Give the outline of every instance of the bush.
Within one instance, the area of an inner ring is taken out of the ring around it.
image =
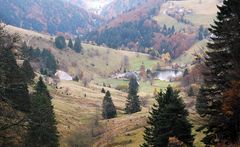
[[[105,89],[103,88],[102,87],[101,93],[106,93]]]
[[[115,89],[123,92],[128,92],[128,85],[124,84],[120,84],[122,85],[117,85]]]
[[[58,49],[62,49],[66,48],[66,42],[64,37],[63,36],[59,36],[55,38],[55,45]]]

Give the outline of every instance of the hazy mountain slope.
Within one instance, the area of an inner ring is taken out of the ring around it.
[[[76,5],[89,11],[90,12],[97,14],[101,14],[100,13],[103,9],[107,5],[114,0],[65,0],[63,1],[70,2],[72,4]]]
[[[194,56],[197,55],[202,55],[203,53],[206,49],[207,44],[207,40],[204,40],[200,41],[195,44],[188,50],[183,53],[183,54],[173,61],[175,63],[180,64],[178,65],[183,65],[187,64],[189,65],[193,64],[193,61],[194,63],[196,57]]]
[[[54,34],[58,32],[64,32],[73,33],[84,32],[93,28],[98,22],[98,18],[85,11],[84,9],[80,8],[69,3],[65,3],[61,0],[55,1],[57,0],[29,0],[25,1],[19,0],[0,0],[1,5],[0,6],[0,20],[8,24],[28,29],[32,29],[38,31],[42,31],[47,32],[51,34]]]
[[[113,48],[120,48],[125,47],[130,48],[130,50],[143,52],[153,54],[149,48],[156,50],[161,54],[165,53],[169,53],[173,59],[178,57],[197,42],[208,36],[206,34],[202,39],[198,37],[201,32],[200,26],[203,26],[202,30],[207,33],[207,28],[213,20],[217,11],[216,5],[222,3],[218,0],[203,0],[199,1],[191,0],[180,0],[182,1],[174,0],[169,1],[159,0],[146,0],[139,3],[136,1],[129,1],[114,1],[108,5],[106,10],[111,15],[115,15],[113,19],[109,20],[106,24],[101,26],[99,30],[86,34],[86,40],[90,41],[94,41],[99,45],[103,44]],[[123,10],[132,7],[134,8],[127,11]],[[119,11],[119,13],[115,12]]]
[[[145,18],[150,18],[155,15],[155,12],[158,12],[159,8],[160,8],[164,1],[165,0],[146,0],[142,1],[138,0],[131,1],[125,0],[127,1],[116,1],[110,4],[108,9],[104,9],[108,15],[115,15],[113,16],[108,16],[106,17],[111,17],[111,20],[108,21],[106,25],[103,26],[106,28],[115,27],[123,23],[130,22],[132,22],[147,19]]]
[[[132,10],[137,8],[139,6],[147,1],[148,0],[113,0],[110,4],[106,5],[101,12],[100,15],[104,16],[106,19],[110,19],[115,18],[115,17],[124,13]]]

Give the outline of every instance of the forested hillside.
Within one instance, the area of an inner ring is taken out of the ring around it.
[[[59,1],[51,0],[30,0],[26,1],[18,0],[1,0],[0,11],[0,20],[5,23],[19,27],[36,30],[36,31],[48,33],[52,34],[56,34],[58,32],[64,32],[69,33],[76,34],[88,31],[92,29],[98,25],[99,21],[98,17],[89,13],[83,9],[77,6],[73,5],[69,3],[66,3],[60,0]]]
[[[136,7],[120,14],[113,18],[107,23],[99,28],[98,30],[87,33],[84,37],[87,41],[92,42],[92,41],[100,45],[105,45],[112,48],[116,48],[120,49],[127,48],[133,51],[147,53],[155,57],[159,57],[163,54],[169,54],[173,60],[180,56],[192,46],[199,41],[203,40],[209,36],[209,34],[205,25],[194,24],[191,20],[187,20],[184,15],[194,15],[195,10],[182,7],[174,6],[172,9],[172,6],[167,7],[165,6],[169,4],[162,1],[156,1],[148,0],[137,3],[136,1]],[[169,17],[170,19],[165,21],[161,21],[161,25],[158,19],[164,19],[164,17]],[[118,1],[115,1],[109,4],[109,8],[112,5],[117,7],[117,5],[113,5]],[[178,23],[168,23],[172,18]],[[198,4],[204,6],[205,1]],[[179,28],[180,24],[184,24],[183,27]],[[182,11],[177,17],[178,11]],[[214,6],[212,1],[211,6]],[[124,3],[128,3],[127,1]],[[186,2],[182,2],[183,4]]]

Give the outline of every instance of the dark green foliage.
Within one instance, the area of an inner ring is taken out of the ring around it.
[[[40,62],[41,67],[40,68],[40,73],[43,75],[52,75],[56,73],[57,67],[57,63],[54,56],[53,55],[49,50],[45,49],[42,50],[42,52],[39,48],[35,49],[31,48],[33,47],[28,47],[24,45],[23,44],[22,51],[23,55],[25,59],[30,60],[28,61]]]
[[[189,70],[187,69],[185,69],[183,75],[183,77],[187,76],[189,74]]]
[[[31,52],[31,48],[28,47],[25,41],[22,45],[21,49],[22,53],[22,57],[27,60],[30,58],[31,54],[32,50]]]
[[[26,82],[30,82],[34,79],[35,75],[35,74],[28,60],[24,60],[23,64],[21,68],[21,70],[23,74],[24,78]]]
[[[39,58],[40,56],[41,58],[41,50],[38,48],[34,49],[31,47],[29,48],[30,52],[30,57],[29,55],[30,60],[35,60]],[[28,58],[27,57],[27,59],[28,59]]]
[[[72,39],[69,39],[68,46],[69,48],[73,49],[73,44]]]
[[[79,82],[79,77],[77,76],[76,75],[73,79],[73,81]]]
[[[117,115],[116,109],[112,101],[111,95],[109,91],[107,91],[103,100],[103,104],[101,105],[103,105],[103,109],[101,110],[103,110],[102,115],[104,119],[110,119],[116,117]]]
[[[81,42],[80,38],[78,36],[75,40],[73,50],[74,48],[75,52],[80,53],[82,49]]]
[[[43,81],[42,77],[40,77],[38,82],[36,86],[35,85],[35,89],[38,95],[39,92],[40,94],[45,96],[49,98],[50,100],[51,97],[47,88],[47,87]]]
[[[212,35],[211,41],[207,44],[209,49],[206,53],[207,57],[205,61],[206,69],[204,73],[204,82],[198,96],[196,106],[198,112],[202,117],[207,116],[208,120],[202,128],[206,129],[205,133],[206,137],[202,140],[206,144],[215,144],[227,142],[231,144],[239,142],[240,134],[239,135],[240,122],[239,124],[240,119],[239,115],[226,116],[223,110],[223,106],[226,101],[226,96],[225,98],[224,93],[230,89],[231,82],[240,80],[239,72],[240,66],[240,54],[239,50],[240,46],[239,41],[240,43],[240,28],[239,24],[240,20],[240,15],[239,11],[240,5],[240,0],[224,0],[223,5],[219,6],[219,10],[215,24],[211,26],[209,30]],[[236,113],[234,114],[239,114],[238,110]]]
[[[172,87],[168,86],[166,93],[160,92],[156,98],[156,104],[154,104],[148,120],[148,127],[145,127],[144,136],[145,143],[141,146],[146,147],[150,146],[155,147],[165,147],[168,145],[168,141],[169,137],[175,137],[189,146],[192,146],[193,141],[193,137],[191,134],[191,130],[192,126],[188,121],[187,119],[188,113],[182,100],[179,96],[179,92],[178,91],[174,91]]]
[[[46,71],[48,75],[52,75],[56,73],[57,68],[57,64],[55,58],[50,51],[49,51],[45,49],[44,48],[41,54],[42,64],[41,62],[42,66],[41,69],[42,67],[43,71]]]
[[[139,42],[139,46],[144,48],[153,46],[152,45],[152,41],[153,33],[159,31],[159,28],[155,26],[152,26],[146,27],[144,24],[145,19],[142,19],[142,20],[134,22],[129,22],[123,23],[117,27],[113,28],[109,28],[105,30],[102,32],[92,32],[88,34],[85,38],[88,40],[93,40],[98,44],[105,44],[110,47],[113,48],[118,48],[122,46],[122,45],[127,46],[129,42]]]
[[[28,135],[26,139],[26,146],[31,146],[40,147],[44,146],[55,147],[59,146],[58,139],[58,134],[57,130],[55,117],[52,104],[51,103],[51,99],[48,91],[46,86],[42,80],[42,78],[40,78],[35,88],[36,92],[32,97],[31,108],[31,112],[29,115],[30,122],[30,126],[28,131]]]
[[[40,74],[45,75],[47,75],[47,71],[45,69],[41,68],[40,69]]]
[[[191,96],[189,97],[194,96],[195,96],[194,91],[192,86],[191,85],[188,91],[188,96]]]
[[[175,32],[175,28],[173,25],[171,28],[167,28],[167,27],[164,23],[162,30],[161,28],[161,33],[166,36],[169,36],[174,34]]]
[[[62,36],[57,36],[55,39],[55,45],[58,49],[62,49],[66,48],[66,42],[64,37]]]
[[[12,105],[18,109],[24,111],[28,111],[30,106],[30,101],[28,92],[28,88],[23,76],[21,73],[20,68],[18,67],[14,56],[10,49],[11,48],[5,48],[1,45],[5,43],[0,40],[0,66],[0,97],[9,100]]]
[[[102,87],[101,93],[106,93],[105,89],[103,88]]]
[[[159,57],[160,55],[158,51],[154,49],[152,49],[148,51],[148,54],[152,57],[150,58],[154,58],[152,59]]]
[[[206,89],[202,86],[199,91],[198,96],[197,94],[196,106],[195,106],[198,113],[202,116],[206,116],[205,112],[209,110],[208,105],[206,105],[206,101],[207,101],[206,97],[203,96],[203,95],[206,91]]]
[[[141,111],[140,101],[139,100],[139,96],[137,95],[138,91],[139,84],[136,78],[131,78],[129,84],[128,98],[127,99],[125,110],[126,113],[129,114],[135,113]]]
[[[208,30],[203,27],[203,26],[202,24],[199,28],[198,33],[198,37],[197,35],[198,39],[199,40],[203,40],[204,39],[209,35]]]
[[[55,34],[59,32],[68,32],[73,34],[77,34],[77,30],[80,28],[85,31],[92,27],[96,26],[99,22],[99,19],[96,17],[94,17],[95,22],[92,21],[92,16],[84,10],[79,8],[79,7],[70,3],[67,3],[63,1],[56,2],[56,0],[30,0],[26,1],[18,0],[8,0],[6,1],[1,1],[0,10],[0,16],[1,20],[7,24],[28,29],[32,29],[41,32],[46,31],[51,34]],[[35,15],[28,15],[35,7],[36,5],[41,10],[41,16]],[[54,15],[54,20],[53,18]]]
[[[175,51],[177,47],[177,45],[173,45],[175,44],[171,41],[163,40],[160,45],[160,49],[159,47],[158,52],[161,54],[169,53],[173,59],[174,58],[176,57]]]

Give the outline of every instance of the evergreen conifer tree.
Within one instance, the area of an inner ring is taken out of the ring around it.
[[[138,91],[139,84],[136,78],[131,78],[129,84],[129,91],[126,104],[125,110],[127,114],[135,113],[141,111],[140,101],[139,100],[139,96],[137,95]]]
[[[26,146],[33,146],[38,147],[47,146],[56,147],[59,145],[58,140],[58,132],[57,130],[55,117],[52,104],[51,103],[51,98],[49,94],[48,90],[41,77],[40,78],[35,88],[36,92],[32,97],[31,108],[31,113],[29,114],[30,122],[30,126],[28,131],[28,135],[26,141]]]
[[[66,48],[66,42],[64,37],[62,36],[57,36],[55,39],[55,45],[58,49],[62,49]]]
[[[81,42],[80,38],[78,36],[75,40],[73,50],[74,48],[75,52],[80,53],[82,49]]]
[[[188,69],[185,69],[183,75],[183,77],[187,76],[189,73]]]
[[[102,87],[101,93],[106,93],[105,89],[103,88]]]
[[[51,75],[55,74],[57,69],[57,64],[55,58],[51,52],[45,49],[44,48],[41,55],[42,61],[43,59],[42,64],[42,71],[45,71],[42,73],[45,73]]]
[[[117,115],[116,109],[112,101],[111,95],[109,91],[107,91],[103,100],[103,110],[102,115],[104,119],[110,119],[116,117]]]
[[[22,71],[26,82],[29,82],[33,80],[35,76],[35,74],[28,60],[24,60],[23,64],[21,68]]]
[[[73,49],[73,44],[72,39],[69,39],[68,46],[69,48]]]
[[[194,96],[195,95],[194,92],[193,87],[191,85],[188,92],[188,96]]]
[[[25,59],[29,59],[31,55],[31,51],[32,51],[27,45],[25,41],[22,45],[21,49],[22,53],[22,57]]]
[[[20,110],[24,111],[28,111],[30,106],[30,100],[28,92],[28,88],[20,69],[17,65],[16,60],[12,52],[11,53],[11,48],[5,47],[4,46],[5,43],[3,38],[1,38],[0,43],[0,97],[10,101],[13,105],[15,107]],[[9,38],[4,38],[7,39]]]
[[[207,44],[209,49],[206,53],[207,55],[205,63],[207,69],[204,73],[204,82],[198,96],[196,106],[198,113],[203,117],[207,116],[208,120],[202,128],[206,128],[205,132],[206,136],[203,140],[204,143],[209,145],[227,142],[233,144],[239,141],[240,135],[239,131],[240,125],[240,116],[238,115],[227,116],[223,110],[224,103],[227,101],[227,97],[223,94],[231,88],[232,81],[240,81],[240,57],[239,46],[240,38],[239,40],[240,28],[239,24],[240,20],[240,15],[239,11],[240,5],[240,0],[224,0],[223,5],[218,7],[220,11],[219,11],[217,15],[217,19],[214,23],[209,30],[212,35],[211,41]],[[239,112],[232,112],[236,114],[239,114]],[[240,99],[237,96],[236,99]]]
[[[154,104],[148,120],[148,127],[145,127],[144,136],[145,143],[141,146],[146,147],[165,147],[168,145],[168,141],[170,137],[175,137],[189,146],[192,146],[193,141],[193,137],[191,134],[191,130],[192,126],[191,125],[188,121],[187,119],[188,113],[182,100],[179,96],[179,92],[178,91],[174,91],[172,87],[168,85],[166,92],[167,93],[160,92],[156,98],[156,104]]]

